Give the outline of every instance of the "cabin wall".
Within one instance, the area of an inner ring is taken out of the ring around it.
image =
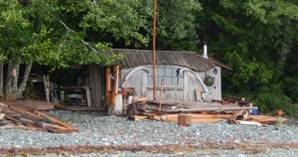
[[[203,81],[207,76],[210,76],[214,78],[214,84],[211,86],[207,86],[208,89],[211,94],[211,99],[220,100],[222,99],[222,84],[221,67],[217,66],[205,72],[201,72],[199,73]]]
[[[184,78],[185,82],[184,90],[185,96],[184,101],[192,101],[190,102],[198,101],[202,101],[202,98],[201,93],[203,92],[202,87],[198,81],[195,77],[194,75],[189,72],[185,72]]]
[[[202,99],[201,95],[202,87],[193,74],[189,72],[185,72],[181,75],[176,74],[176,69],[183,68],[179,66],[159,65],[157,68],[157,87],[156,96],[157,100],[166,100],[189,101],[201,101]],[[152,78],[147,76],[152,74],[152,65],[141,66],[147,71],[141,70],[137,71],[127,80],[125,84],[125,88],[134,88],[137,94],[136,97],[148,97],[149,99],[153,99],[152,84]],[[128,69],[121,69],[121,80],[123,81],[128,73],[135,68]],[[163,79],[165,83],[161,93],[161,79]],[[176,78],[175,75],[179,75]]]
[[[89,65],[88,72],[88,85],[90,89],[91,101],[91,107],[96,108],[103,108],[104,106],[103,100],[104,92],[104,87],[103,83],[104,79],[104,69],[98,65]]]
[[[142,70],[140,70],[133,73],[133,75],[129,78],[126,83],[126,87],[133,87],[135,90],[137,95],[135,96],[138,97],[143,97],[147,96],[147,92],[146,89],[147,85],[146,72]],[[121,80],[124,80],[124,78],[129,71],[133,69],[133,68],[131,69],[125,69],[121,70]]]

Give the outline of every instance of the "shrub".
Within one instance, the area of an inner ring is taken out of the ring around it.
[[[287,114],[289,115],[291,111],[289,110],[288,106],[292,105],[291,104],[291,99],[283,94],[284,93],[274,92],[266,92],[258,94],[255,100],[255,104],[259,107],[260,112],[266,113],[267,112],[273,112],[279,109],[283,109],[286,113]]]

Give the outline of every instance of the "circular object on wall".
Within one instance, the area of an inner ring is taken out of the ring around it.
[[[210,76],[206,76],[204,80],[205,85],[209,87],[213,85],[214,85],[215,79],[215,78]]]
[[[217,75],[218,71],[216,68],[213,70],[213,74],[216,75]]]

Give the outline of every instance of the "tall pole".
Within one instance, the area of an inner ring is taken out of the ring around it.
[[[153,75],[152,79],[153,85],[153,100],[156,100],[156,20],[157,12],[156,14],[157,6],[157,0],[153,0],[153,20],[152,37],[152,69]]]

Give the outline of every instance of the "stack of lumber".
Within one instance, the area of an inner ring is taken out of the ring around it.
[[[165,114],[186,113],[203,113],[201,112],[210,113],[231,112],[233,112],[243,110],[257,109],[257,107],[241,107],[237,105],[221,105],[220,103],[208,102],[180,102],[174,101],[170,102],[170,101],[166,102],[150,101],[145,101],[143,102],[139,102],[133,103],[128,106],[127,111],[128,115],[142,115],[159,114],[163,113]]]
[[[275,124],[278,120],[276,117],[263,115],[249,115],[248,110],[255,107],[244,107],[230,106],[222,107],[222,105],[210,104],[206,105],[206,104],[199,107],[195,107],[191,105],[183,105],[180,103],[160,103],[152,101],[148,101],[146,102],[129,104],[128,109],[128,119],[135,121],[138,121],[146,119],[162,121],[178,123],[180,125],[189,125],[195,123],[213,123],[221,121],[227,121],[232,124],[249,124],[254,125],[271,124]]]
[[[49,110],[53,110],[54,108],[54,104],[53,104],[49,102],[37,100],[19,100],[17,101],[7,101],[2,103],[6,104],[10,106],[21,107],[23,107],[30,108],[38,110],[46,111]]]
[[[54,133],[70,133],[77,132],[78,130],[72,126],[57,119],[57,118],[50,116],[44,112],[34,109],[26,107],[15,106],[11,106],[1,103],[0,104],[0,128],[18,128],[22,129],[38,131],[42,131]]]

